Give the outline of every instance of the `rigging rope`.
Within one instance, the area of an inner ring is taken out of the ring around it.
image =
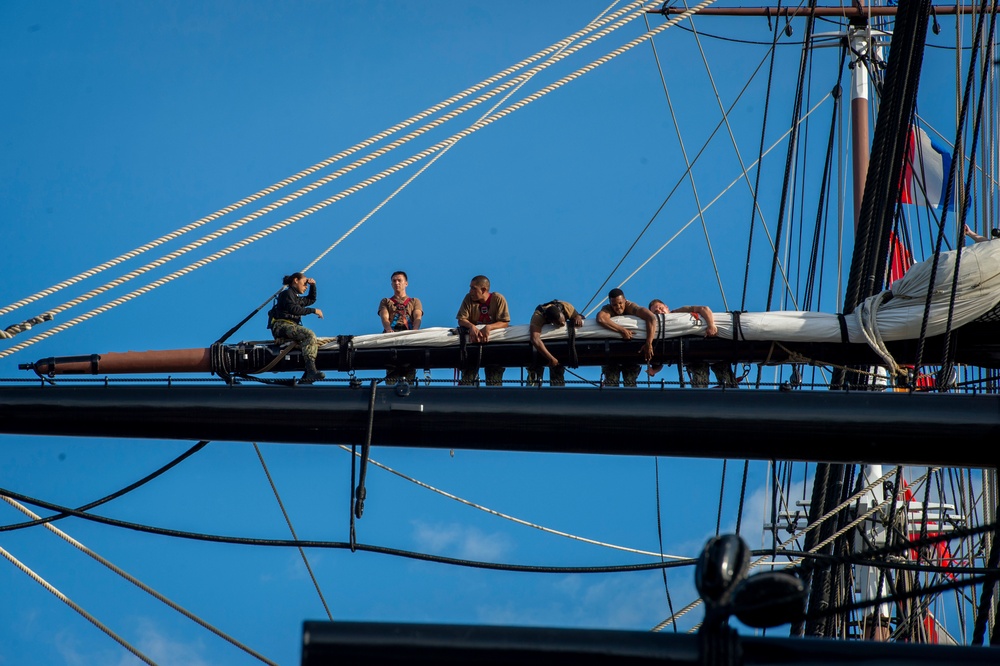
[[[226,641],[261,661],[272,666],[277,666],[274,662],[266,658],[250,648],[197,616],[147,585],[55,526],[46,523],[45,527],[68,543],[140,589]],[[43,521],[41,517],[17,501],[5,495],[0,495],[3,500],[35,521]]]
[[[104,497],[76,508],[77,511],[87,511],[124,495],[142,486],[161,475],[203,448],[208,444],[208,440],[202,440],[165,465],[139,480],[119,490]],[[16,530],[56,521],[66,517],[71,514],[58,513],[55,515],[32,521],[0,526],[0,532]]]
[[[232,253],[340,200],[365,188],[427,157],[520,109],[618,57],[717,0],[704,0],[700,4],[658,27],[636,38],[585,66],[513,104],[401,162],[372,176],[345,190],[242,240],[130,293],[32,338],[0,352],[0,359],[100,314]]]
[[[682,156],[685,163],[685,172],[690,183],[696,209],[701,210],[701,203],[694,177],[691,163],[684,144],[683,138],[665,79],[654,41],[650,43],[651,48],[674,128]],[[722,299],[724,311],[729,309],[718,266],[712,246],[707,223],[703,214],[699,215],[708,251]],[[706,60],[703,50],[702,56],[716,95],[723,117],[723,121],[732,134],[728,121],[728,115],[726,109],[722,107],[722,103]],[[696,40],[698,40],[698,32],[693,30]],[[646,22],[648,31],[649,26],[647,17]],[[694,20],[692,19],[692,30],[694,25]]]
[[[710,208],[716,203],[745,176],[745,172],[735,178],[714,198],[700,211],[682,226],[662,245],[654,252],[619,284],[619,288],[626,284],[654,258],[674,241],[684,231],[697,220],[699,215]],[[828,93],[799,120],[800,123],[808,118],[825,103],[832,93]],[[784,141],[784,140],[792,131],[788,130],[777,139],[765,152],[765,156]],[[790,289],[784,269],[779,263],[779,268],[786,287]],[[585,316],[589,316],[603,304],[602,301],[586,312]],[[755,161],[747,169],[751,169],[759,165],[759,161]],[[771,248],[775,247],[771,240]]]
[[[624,262],[672,197],[687,176],[688,172],[699,160],[716,134],[722,127],[724,121],[720,120],[713,129],[685,172],[681,174],[669,192],[632,243],[582,309],[585,310],[590,306]],[[730,113],[748,89],[766,59],[765,55],[765,59],[761,61],[735,98],[729,108]]]
[[[65,595],[5,549],[0,546],[0,554],[29,577],[63,602],[143,662],[152,666],[157,666],[151,659],[130,644],[112,630]]]
[[[291,534],[293,538],[297,540],[298,538],[292,523],[262,454],[260,448],[255,441],[253,446],[266,476],[273,493]],[[327,603],[304,550],[300,546],[298,550],[311,580],[329,620],[333,620],[332,614]]]
[[[369,457],[369,463],[414,484],[470,507],[530,528],[536,529],[546,533],[611,549],[654,557],[665,557],[677,561],[689,559],[681,556],[673,555],[621,546],[574,535],[539,525],[495,510],[459,497],[418,480],[373,459]],[[337,445],[343,450],[358,456],[357,452],[353,452],[345,445]]]
[[[583,29],[449,98],[318,163],[280,181],[252,195],[198,220],[78,275],[0,309],[1,316],[40,299],[134,257],[146,251],[183,235],[280,189],[382,140],[409,126],[452,105],[462,99],[505,78],[511,74],[563,47],[591,30],[593,26],[589,25]],[[605,22],[642,5],[644,0],[639,0],[628,5],[608,17]]]

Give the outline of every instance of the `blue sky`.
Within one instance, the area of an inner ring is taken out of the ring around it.
[[[603,2],[291,2],[29,3],[14,0],[0,4],[0,74],[7,102],[0,110],[0,215],[5,241],[1,307],[242,199],[383,130],[574,33],[607,8]],[[739,183],[699,220],[692,186],[684,181],[610,282],[601,285],[684,173],[684,161],[652,51],[646,43],[458,143],[309,272],[318,280],[325,320],[310,322],[321,336],[378,332],[377,305],[394,270],[404,269],[425,307],[425,326],[450,326],[471,275],[486,274],[508,299],[515,323],[525,323],[537,303],[560,297],[581,308],[620,282],[680,230],[685,230],[624,287],[631,300],[740,308],[750,212],[747,185]],[[494,573],[341,551],[308,553],[335,620],[433,621],[649,629],[669,614],[659,573],[584,576]],[[0,377],[25,377],[16,365],[48,356],[146,349],[206,347],[278,288],[281,276],[304,267],[401,185],[413,170],[378,183],[240,251],[0,361]],[[650,551],[658,548],[654,460],[630,457],[537,455],[439,450],[380,449],[375,441],[373,458],[435,487],[525,520],[593,539]],[[301,621],[325,616],[297,551],[183,542],[77,521],[60,521],[59,527],[178,603],[280,664],[298,661]],[[451,501],[373,468],[358,541],[447,556],[523,564],[595,565],[643,562],[649,559],[543,534]],[[102,509],[103,515],[176,529],[281,539],[289,536],[252,445],[215,442],[171,473]],[[0,534],[1,546],[161,664],[255,663],[253,659],[122,582],[42,528]],[[187,449],[188,442],[5,437],[0,459],[4,487],[74,507],[133,482]],[[5,561],[0,580],[9,602],[0,607],[0,663],[134,663],[133,657]],[[346,541],[351,457],[337,447],[262,445],[262,450],[300,538]],[[659,460],[664,549],[693,557],[715,527],[722,460]],[[701,149],[721,118],[702,56],[690,33],[673,28],[656,39],[657,54],[689,157]],[[745,164],[757,158],[767,67],[765,46],[702,38],[706,59],[723,105],[730,105],[754,70],[763,65],[730,121]],[[222,247],[348,187],[469,125],[486,111],[480,106],[432,137],[413,142],[215,243]],[[694,168],[698,199],[705,205],[741,174],[727,129],[721,130]],[[799,50],[780,49],[766,143],[772,144],[788,127]],[[529,83],[520,97],[592,61],[642,33],[641,18]],[[757,231],[746,309],[764,309],[769,258]],[[781,143],[768,161],[760,204],[774,224],[786,149]],[[211,252],[203,249],[59,316],[63,322]],[[706,20],[700,30],[768,43],[767,21]],[[808,107],[820,100],[839,78],[834,50],[815,64]],[[924,85],[919,111],[943,127],[953,120],[953,104]],[[87,291],[76,286],[2,317],[4,328]],[[741,461],[728,465],[723,530],[735,525]],[[675,609],[694,598],[690,570],[669,574]],[[91,289],[184,243],[174,243],[96,277]],[[821,307],[837,310],[836,264],[829,263]],[[759,527],[747,539],[757,547],[762,503],[749,504],[743,523]],[[762,500],[765,465],[753,463],[750,494]],[[236,335],[240,340],[266,337],[261,315]],[[931,50],[930,71],[955,70],[951,58]],[[826,136],[830,101],[819,109],[813,136]],[[5,508],[0,523],[21,521],[20,513]],[[687,628],[702,617],[697,610],[684,619]],[[955,43],[947,29],[935,42]]]

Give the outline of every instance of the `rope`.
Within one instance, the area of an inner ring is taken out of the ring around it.
[[[502,79],[571,42],[589,31],[592,27],[588,26],[582,30],[505,69],[473,86],[361,142],[250,196],[107,262],[10,305],[0,309],[0,316],[33,302],[134,257],[148,250],[185,234],[192,230],[221,217],[309,175],[323,169],[348,156],[378,142],[407,127]],[[642,2],[634,2],[609,17],[605,22],[643,3]]]
[[[276,666],[276,664],[200,618],[150,587],[58,528],[50,524],[45,524],[46,528],[76,548],[140,589],[226,641],[261,661]],[[35,521],[43,520],[39,516],[23,505],[10,497],[4,495],[0,498]]]
[[[774,25],[772,44],[769,50],[769,64],[767,84],[764,100],[764,106],[758,156],[757,163],[762,162],[767,122],[770,106],[776,48],[780,32],[776,21]],[[759,185],[762,169],[757,169],[753,190],[753,205],[751,209],[751,217],[748,235],[748,247],[740,310],[746,309],[746,298],[748,283],[756,215],[759,207],[758,202]],[[777,7],[780,12],[780,0]]]
[[[884,360],[892,376],[906,376],[906,372],[900,368],[885,345],[876,321],[878,311],[883,303],[891,296],[891,292],[883,291],[876,295],[863,300],[854,311],[854,315],[867,344],[874,351]]]
[[[937,239],[927,292],[927,297],[921,323],[915,367],[919,368],[922,363],[927,324],[929,319],[931,298],[934,287],[944,235],[945,224],[947,217],[948,203],[951,199],[954,188],[959,158],[964,159],[964,152],[960,153],[961,140],[968,114],[968,109],[977,58],[982,35],[987,0],[983,0],[973,43],[973,49],[970,58],[968,74],[958,116],[958,125],[956,131],[956,140],[943,196],[941,221],[938,227]],[[961,257],[961,245],[957,256]],[[911,389],[916,389],[915,382]]]
[[[100,499],[91,502],[77,508],[77,511],[87,511],[124,495],[138,488],[161,475],[206,446],[209,442],[203,439],[182,454],[147,476],[123,488]],[[22,523],[0,526],[0,532],[16,530],[62,519],[70,515],[60,513],[49,517]]]
[[[305,273],[309,271],[327,255],[380,210],[449,151],[456,143],[452,143],[445,147],[415,173],[363,217],[353,226],[304,267],[301,272]],[[481,120],[487,117],[531,79],[538,70],[538,67],[527,74],[515,79],[518,83],[480,118]],[[557,53],[561,53],[567,45],[595,27],[626,11],[627,6],[604,21],[599,21],[604,11],[582,30],[559,43],[564,45],[558,47]],[[277,291],[219,339],[218,343],[223,342],[251,319],[276,296]],[[484,101],[489,96],[485,96],[477,100],[474,105]],[[556,61],[551,59],[543,67],[547,67]],[[638,1],[635,5],[642,4]]]
[[[6,550],[0,546],[0,554],[15,566],[79,614],[146,664],[157,666],[151,659],[139,651],[101,622],[50,584]]]
[[[777,268],[779,261],[779,253],[784,223],[785,211],[793,166],[793,161],[798,145],[798,123],[794,121],[800,113],[807,67],[811,51],[807,48],[803,48],[801,56],[792,116],[793,120],[793,133],[789,141],[786,156],[785,171],[780,199],[776,233],[766,305],[766,310],[770,312]],[[811,35],[813,31],[814,18],[811,12],[807,17],[806,26],[806,36]],[[808,9],[813,10],[816,5],[816,0],[810,0]]]
[[[701,201],[692,170],[692,165],[688,156],[669,92],[654,41],[650,43],[657,69],[679,145],[685,165],[685,173],[690,183],[696,208],[701,210]],[[704,215],[699,215],[713,269],[715,273],[723,303],[724,309],[729,310],[722,281],[708,231],[708,226]],[[732,138],[732,131],[728,121],[728,111],[722,107],[722,103],[708,64],[701,46],[697,31],[692,30],[700,50],[712,85],[723,116],[723,120]],[[648,31],[649,27],[648,18],[644,18]],[[693,18],[691,22],[693,29],[694,23]]]
[[[808,525],[800,531],[794,534],[787,540],[781,543],[781,549],[817,528],[828,520],[834,517],[840,511],[854,503],[870,490],[883,482],[894,474],[895,469],[876,480],[832,510]],[[681,616],[701,604],[703,600],[699,599],[690,604],[677,614],[666,619],[650,630],[655,632],[661,630],[668,624],[675,621]],[[766,561],[763,557],[750,564],[750,569],[756,568]],[[812,552],[817,548],[811,548],[808,552]],[[791,562],[788,566],[792,566],[795,562]],[[772,551],[767,551],[769,555]]]
[[[687,172],[696,164],[711,142],[715,135],[722,127],[724,121],[720,120],[716,125],[692,161],[691,166],[682,173],[672,188],[629,247],[595,292],[587,302],[583,309],[586,310],[607,284],[633,250],[666,205],[687,176]],[[764,63],[765,59],[761,61],[742,89],[736,96],[729,108],[730,112],[749,88],[757,73]]]
[[[100,314],[219,259],[300,220],[405,168],[495,122],[539,99],[617,57],[705,7],[715,2],[715,0],[704,0],[699,5],[683,14],[640,36],[600,58],[517,102],[397,164],[370,177],[343,191],[240,241],[132,292],[17,345],[0,352],[0,359]],[[458,114],[449,114],[440,120],[448,119]],[[392,149],[387,147],[382,152]],[[607,29],[601,33],[612,31]]]
[[[285,520],[293,539],[297,540],[298,538],[287,511],[280,497],[278,490],[270,473],[258,444],[254,441],[253,446],[260,462],[279,507]],[[300,546],[298,550],[328,618],[332,621],[333,617],[320,587],[311,567],[305,552]]]
[[[554,535],[615,550],[655,557],[665,557],[679,561],[688,559],[681,556],[671,555],[664,555],[659,552],[647,551],[608,543],[574,535],[539,525],[495,510],[459,497],[425,483],[396,470],[373,459],[369,458],[369,463],[414,484],[470,507],[510,521],[531,528]],[[339,445],[344,452],[349,450],[346,445]],[[351,451],[352,455],[357,456],[357,452]]]
[[[593,574],[649,571],[664,567],[689,566],[696,562],[691,558],[681,558],[672,562],[658,562],[639,564],[595,566],[571,566],[565,567],[528,565],[487,562],[440,556],[369,544],[308,540],[266,539],[220,535],[170,529],[115,519],[80,511],[1,488],[0,494],[31,504],[55,511],[67,512],[76,517],[93,522],[150,534],[213,543],[221,543],[262,547],[300,547],[344,550],[348,549],[357,550],[443,564],[491,570],[534,573],[566,574],[570,573]]]
[[[662,528],[659,477],[658,457],[654,457],[655,489],[656,503],[655,501],[656,515],[656,523],[661,562],[664,562],[663,555],[663,545]],[[666,568],[661,569],[665,593],[669,611],[673,615],[673,606],[668,584],[666,572]],[[677,627],[675,622],[674,627],[674,632],[677,633]]]
[[[618,285],[620,288],[626,284],[654,258],[680,236],[681,233],[697,220],[702,213],[710,208],[716,203],[746,175],[742,174],[734,179],[712,200],[676,232]],[[798,122],[801,123],[811,116],[833,93],[828,93],[813,106]],[[777,139],[764,154],[765,156],[784,141],[784,140],[792,131],[788,130]],[[790,289],[784,267],[779,264],[779,270],[787,289]],[[603,300],[586,312],[585,316],[589,316],[603,304]],[[752,163],[748,169],[758,166],[759,160]],[[775,247],[772,239],[768,236],[772,249]]]

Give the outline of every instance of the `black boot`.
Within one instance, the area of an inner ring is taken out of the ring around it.
[[[325,373],[324,373],[316,368],[315,359],[306,358],[304,361],[305,363],[305,372],[299,382],[310,384],[319,380],[325,379]]]

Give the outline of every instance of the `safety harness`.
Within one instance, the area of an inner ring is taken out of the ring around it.
[[[391,322],[390,327],[393,331],[412,330],[412,323],[407,313],[407,306],[412,301],[412,297],[406,297],[401,303],[394,296],[388,299],[393,306],[394,312]]]

